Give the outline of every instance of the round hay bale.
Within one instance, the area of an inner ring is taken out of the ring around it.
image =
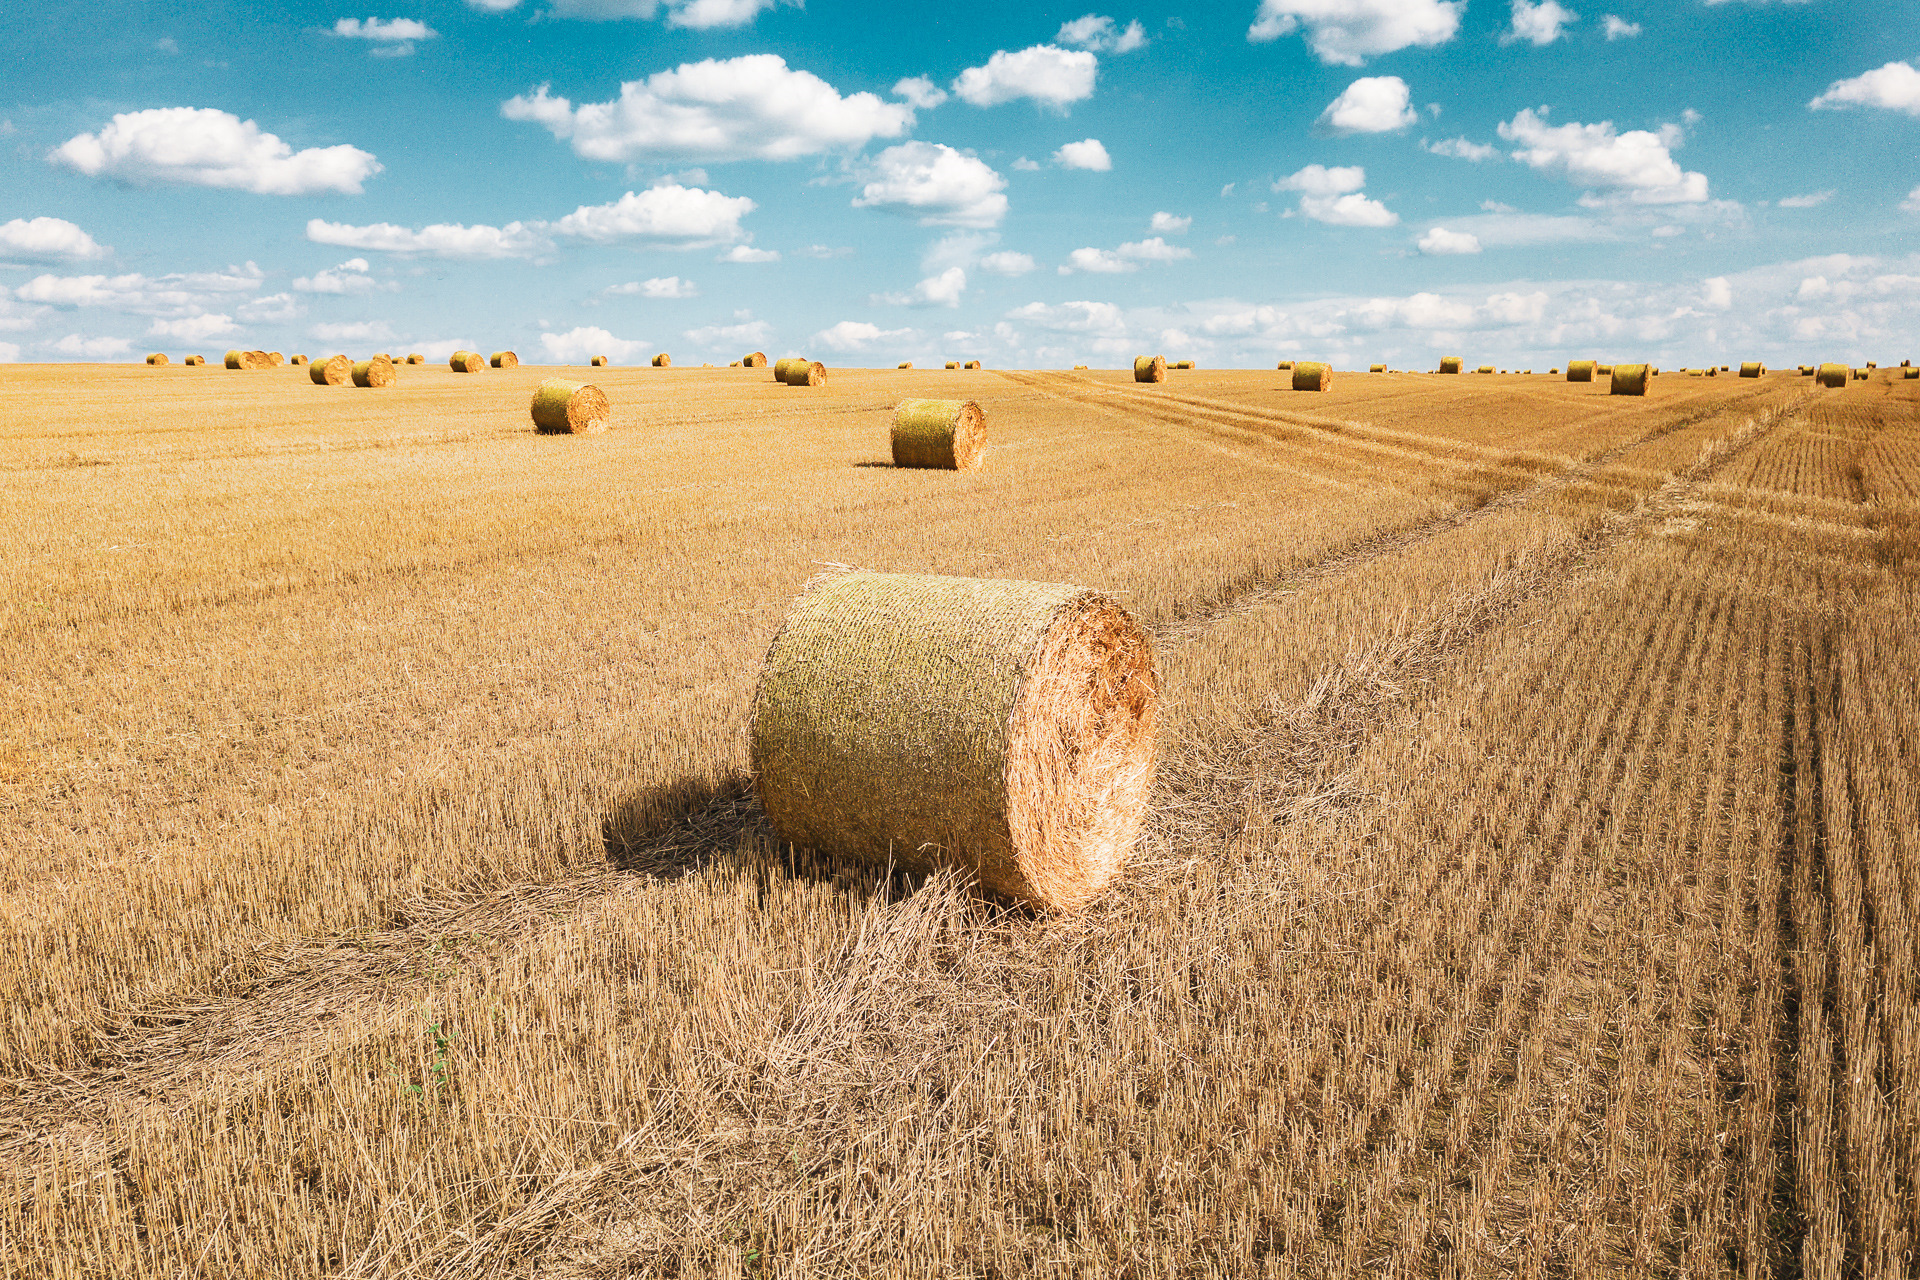
[[[517,356],[514,352],[508,350],[492,353],[488,361],[492,368],[507,369],[517,368],[519,364]]]
[[[1461,374],[1464,366],[1463,357],[1457,356],[1442,357],[1440,364],[1439,372],[1443,374]]]
[[[1294,366],[1294,361],[1290,360],[1281,360],[1276,364],[1276,369],[1280,371],[1290,371]]]
[[[397,376],[391,360],[387,355],[377,355],[366,360],[354,363],[351,370],[351,378],[354,386],[364,388],[379,388],[393,385]]]
[[[1332,382],[1332,369],[1325,363],[1303,361],[1295,364],[1292,373],[1292,389],[1298,391],[1324,391],[1330,389]]]
[[[666,353],[655,354],[651,361],[652,367],[663,368],[671,367],[672,363],[670,355]]]
[[[318,385],[344,386],[352,380],[353,364],[349,357],[343,354],[337,354],[332,357],[321,361],[311,363],[308,367],[311,380]]]
[[[1386,366],[1383,364],[1373,364],[1369,366],[1368,373],[1386,373]]]
[[[1590,382],[1594,380],[1597,362],[1593,360],[1573,360],[1566,367],[1566,381],[1571,382]]]
[[[754,368],[766,367],[769,358],[762,352],[756,351],[748,354],[739,362],[743,367]]]
[[[483,371],[489,366],[486,358],[476,351],[456,351],[450,358],[449,363],[451,370],[457,373],[471,373]]]
[[[1743,362],[1738,373],[1741,378],[1759,378],[1765,371],[1763,363],[1759,362]]]
[[[955,361],[946,361],[944,368],[947,370],[958,370],[960,367],[959,362]]]
[[[575,434],[595,434],[606,431],[610,421],[610,404],[604,392],[596,385],[579,383],[557,378],[547,378],[537,387],[531,402],[530,411],[537,430],[542,433]]]
[[[1476,367],[1476,373],[1481,374],[1493,374],[1495,370],[1494,366],[1489,365]]]
[[[825,385],[825,366],[819,362],[797,359],[785,362],[786,370],[781,380],[785,385],[794,386],[820,387]]]
[[[1074,371],[1086,371],[1089,367],[1085,364],[1072,366]]]
[[[593,367],[603,367],[608,365],[608,357],[604,355],[595,355],[590,358],[590,365]]]
[[[782,383],[786,381],[787,373],[793,365],[807,363],[804,359],[796,357],[784,357],[774,363],[773,370],[775,380]]]
[[[197,355],[191,355],[186,357],[183,363],[189,366],[205,366],[205,361],[204,357]]]
[[[165,353],[151,353],[145,357],[145,364],[152,366],[162,366],[170,363],[169,358]]]
[[[902,361],[896,367],[901,370],[910,370],[914,367],[912,361]]]
[[[300,366],[307,365],[309,361],[308,357],[302,353],[297,353],[288,360],[288,363],[293,366]]]
[[[1190,360],[1181,360],[1173,363],[1170,367],[1179,370],[1191,370],[1195,368],[1194,362]]]
[[[426,360],[423,354],[419,353],[411,353],[407,356],[406,363],[410,365],[424,365]]]
[[[1616,364],[1611,367],[1610,395],[1629,395],[1642,396],[1646,394],[1649,375],[1649,366],[1644,364]]]
[[[1878,367],[1876,361],[1867,361],[1865,364],[1865,368],[1869,370],[1875,369]]]
[[[270,352],[265,353],[267,360],[267,367],[280,367],[284,365],[285,359],[282,353],[278,352]]]
[[[1857,380],[1867,380],[1867,370],[1855,368],[1852,372],[1853,378]]]
[[[1608,364],[1596,364],[1594,372],[1597,379],[1610,376],[1613,366]]]
[[[1920,378],[1920,368],[1902,366],[1902,374],[1903,380],[1910,379]]]
[[[980,370],[982,367],[982,362],[978,360],[967,361],[963,366],[964,370]]]
[[[1094,591],[1063,584],[848,572],[818,577],[795,602],[766,656],[752,706],[750,764],[760,803],[783,842],[923,873],[946,867],[962,867],[994,894],[1048,910],[1073,911],[1088,903],[1122,868],[1143,819],[1157,745],[1157,681],[1149,638],[1115,600]]]
[[[237,349],[230,349],[224,355],[224,367],[230,370],[240,370],[245,368],[245,352]]]
[[[1145,383],[1159,383],[1165,381],[1168,366],[1162,355],[1136,357],[1133,363],[1133,371],[1136,382]]]
[[[970,470],[979,465],[986,451],[986,422],[983,410],[975,400],[908,399],[896,406],[891,428],[891,454],[895,467]]]

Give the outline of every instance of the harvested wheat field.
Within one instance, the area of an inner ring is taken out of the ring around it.
[[[179,366],[0,366],[8,716],[1,722],[0,1271],[22,1277],[1908,1275],[1920,1244],[1920,628],[1920,385],[1883,370],[1828,390],[1793,375],[1648,381],[1643,397],[1561,379],[1380,373],[1300,396],[1289,371],[1200,370],[1148,385],[1129,371],[983,372],[966,387],[993,423],[985,460],[970,472],[892,466],[888,427],[902,399],[952,396],[944,371],[839,369],[811,394],[723,370],[502,367],[481,378],[429,363],[373,396],[320,386],[294,366],[219,377]],[[750,723],[764,656],[807,584],[835,568],[1084,587],[1121,607],[1152,644],[1159,763],[1126,864],[1077,912],[1034,911],[982,893],[951,868],[919,873],[782,846],[753,797]],[[612,428],[595,436],[536,433],[527,406],[554,374],[604,390]]]

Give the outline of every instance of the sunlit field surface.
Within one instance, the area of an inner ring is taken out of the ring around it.
[[[1920,1242],[1920,384],[1887,369],[1833,391],[1792,375],[1655,378],[1644,400],[1543,375],[1338,374],[1330,393],[1293,393],[1285,373],[1177,371],[1155,386],[1116,372],[831,371],[825,388],[780,387],[766,369],[582,369],[614,402],[607,435],[536,436],[527,403],[546,370],[405,368],[389,390],[316,387],[304,371],[172,367],[0,366],[0,1272],[13,1277],[676,1276],[1909,1275]],[[1010,911],[948,875],[919,880],[778,845],[746,783],[746,718],[761,656],[801,586],[828,566],[1084,583],[1116,593],[1155,636],[1165,728],[1147,830],[1122,881],[1076,917]],[[891,406],[906,396],[967,396],[986,408],[992,449],[978,473],[895,470],[887,446]]]

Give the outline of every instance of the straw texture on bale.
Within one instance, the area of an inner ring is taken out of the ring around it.
[[[283,354],[277,351],[266,353],[268,363],[268,367],[281,367],[285,362]]]
[[[1593,360],[1571,360],[1566,367],[1566,380],[1570,382],[1590,382],[1594,380],[1597,362]]]
[[[390,358],[383,355],[377,355],[368,359],[353,364],[351,374],[353,385],[364,388],[378,388],[393,385],[396,380],[396,373]]]
[[[745,355],[740,362],[744,367],[753,368],[765,367],[768,362],[767,356],[762,352],[756,351]]]
[[[761,804],[783,842],[919,872],[960,866],[995,894],[1042,908],[1072,912],[1092,899],[1123,866],[1144,814],[1157,744],[1157,684],[1150,641],[1123,608],[1104,595],[1071,585],[869,573],[834,573],[815,580],[794,604],[767,654],[753,702],[750,763]]]
[[[1162,355],[1136,357],[1132,367],[1136,382],[1147,383],[1159,383],[1165,380],[1168,366]]]
[[[1369,373],[1382,373],[1386,372],[1386,366],[1383,364],[1373,364],[1369,366]]]
[[[791,367],[797,364],[806,364],[805,360],[795,357],[786,357],[780,359],[773,364],[773,372],[776,381],[784,383]]]
[[[983,367],[981,361],[973,360],[965,363],[963,368],[967,370],[979,370]]]
[[[1302,361],[1295,364],[1292,373],[1292,389],[1298,391],[1324,391],[1330,389],[1332,381],[1332,371],[1329,365],[1323,363]]]
[[[891,428],[891,451],[894,464],[899,467],[970,470],[978,466],[986,451],[986,420],[980,405],[972,400],[908,399],[896,406]]]
[[[346,385],[352,380],[353,364],[349,357],[343,354],[337,354],[327,359],[311,363],[308,367],[311,380],[316,384],[338,386]]]
[[[1613,366],[1605,364],[1596,364],[1594,372],[1596,377],[1605,377],[1610,376]]]
[[[410,365],[424,365],[425,361],[424,355],[420,353],[411,353],[407,356],[406,363]]]
[[[1759,378],[1764,372],[1764,365],[1760,362],[1743,362],[1738,375],[1743,378]]]
[[[602,389],[595,385],[577,383],[557,378],[547,378],[538,386],[531,401],[530,412],[537,429],[541,433],[576,434],[593,434],[605,431],[610,423],[610,404]]]
[[[183,363],[190,366],[204,366],[205,362],[204,357],[197,355],[191,355],[186,357]]]
[[[1439,372],[1445,374],[1460,374],[1463,369],[1463,358],[1458,356],[1442,357],[1440,364]]]
[[[517,368],[519,364],[516,353],[509,350],[492,353],[488,360],[492,368],[505,369]]]
[[[301,366],[309,363],[308,357],[302,353],[297,353],[289,359],[289,364],[295,366]]]
[[[482,371],[488,367],[487,359],[476,351],[455,351],[448,361],[451,369],[458,373],[470,373]]]
[[[786,385],[816,387],[825,386],[825,366],[818,361],[792,360],[784,362],[786,366],[785,371],[780,380]]]
[[[1182,370],[1190,370],[1194,368],[1194,363],[1190,360],[1183,360],[1172,363],[1171,368]]]
[[[166,365],[170,363],[169,358],[165,353],[151,353],[145,359],[145,364],[155,366]]]
[[[652,367],[665,368],[671,367],[672,363],[670,355],[666,353],[659,353],[652,358],[651,363]]]
[[[1646,395],[1649,372],[1649,366],[1642,364],[1616,364],[1611,368],[1610,395],[1631,395],[1642,396]]]

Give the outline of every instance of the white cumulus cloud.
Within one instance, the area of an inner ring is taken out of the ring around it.
[[[1708,199],[1708,182],[1704,174],[1683,171],[1670,152],[1682,137],[1677,126],[1666,126],[1658,133],[1642,130],[1617,133],[1612,123],[1550,125],[1531,109],[1523,109],[1510,121],[1497,126],[1501,138],[1520,144],[1513,157],[1536,170],[1563,174],[1572,182],[1639,204],[1700,203]]]
[[[147,331],[154,336],[172,338],[185,343],[196,343],[237,331],[238,326],[230,316],[220,313],[211,313],[173,320],[155,320]]]
[[[484,260],[538,257],[551,251],[553,244],[540,225],[516,221],[500,227],[483,224],[433,224],[416,230],[384,222],[365,225],[338,223],[316,218],[309,221],[306,230],[308,241],[358,250],[454,259]]]
[[[1911,213],[1920,213],[1920,186],[1916,186],[1908,194],[1899,206],[1901,210]]]
[[[964,268],[955,265],[936,275],[920,280],[910,292],[874,295],[873,301],[890,305],[959,307],[967,285],[967,277]]]
[[[1784,208],[1807,208],[1816,207],[1831,199],[1836,193],[1836,189],[1828,189],[1818,192],[1784,197],[1775,202],[1778,206]]]
[[[184,319],[209,311],[215,306],[230,305],[231,298],[258,290],[265,276],[251,261],[243,267],[229,267],[225,272],[177,273],[152,278],[143,274],[66,276],[46,274],[31,279],[14,291],[15,298],[22,302],[57,307],[96,307],[162,319]]]
[[[884,149],[868,166],[869,179],[852,203],[854,207],[874,207],[917,216],[921,224],[983,228],[996,226],[1007,212],[1006,180],[985,162],[945,145],[916,140]]]
[[[1636,37],[1641,34],[1643,29],[1641,24],[1628,21],[1614,14],[1606,14],[1603,18],[1603,28],[1606,39],[1611,42],[1619,39]]]
[[[276,136],[223,110],[178,107],[117,114],[99,133],[81,133],[51,152],[48,160],[90,176],[101,176],[136,184],[173,183],[242,190],[257,194],[304,195],[329,191],[360,195],[364,181],[383,169],[373,154],[348,145],[296,150]]]
[[[1170,245],[1161,237],[1156,236],[1142,241],[1123,243],[1113,251],[1092,247],[1077,249],[1070,254],[1068,263],[1060,267],[1060,274],[1070,274],[1075,271],[1111,274],[1135,271],[1144,262],[1169,262],[1192,258],[1192,251],[1180,246]]]
[[[629,191],[618,200],[604,205],[582,206],[551,225],[554,233],[600,244],[626,240],[670,242],[687,249],[737,241],[744,235],[739,220],[757,207],[752,199],[669,183],[638,193]]]
[[[783,160],[830,151],[855,151],[875,138],[897,138],[914,123],[914,107],[862,92],[843,96],[820,77],[792,68],[777,54],[753,54],[725,60],[707,59],[622,84],[618,100],[574,106],[567,98],[550,96],[547,85],[508,100],[500,108],[506,119],[540,123],[584,158],[606,161],[634,161],[659,158],[725,161],[748,159]]]
[[[650,278],[644,281],[628,282],[607,288],[602,292],[614,296],[640,296],[653,299],[686,299],[700,296],[694,282],[675,276]]]
[[[1424,254],[1436,256],[1478,254],[1483,250],[1479,239],[1471,233],[1456,232],[1435,225],[1418,240],[1418,249]]]
[[[882,342],[905,340],[918,336],[911,328],[884,330],[869,322],[841,321],[830,328],[815,333],[810,340],[837,352],[852,353],[864,351]]]
[[[1022,252],[1002,251],[985,255],[979,262],[980,268],[992,274],[1008,277],[1018,277],[1029,273],[1036,269],[1037,264],[1031,255]]]
[[[128,352],[131,348],[130,339],[103,337],[88,338],[78,334],[70,334],[51,344],[52,349],[60,354],[88,359],[105,359]]]
[[[1328,167],[1314,162],[1273,184],[1274,191],[1289,190],[1316,196],[1329,196],[1361,190],[1365,184],[1365,170],[1362,166]]]
[[[366,259],[355,257],[333,267],[316,272],[312,276],[295,278],[291,285],[297,291],[330,294],[359,294],[372,292],[381,288],[381,284],[369,275],[370,265]]]
[[[1501,43],[1508,44],[1524,40],[1536,47],[1546,46],[1563,37],[1565,27],[1578,19],[1578,14],[1568,9],[1554,0],[1542,0],[1538,3],[1531,3],[1527,0],[1512,0],[1510,30],[1501,36]]]
[[[1065,144],[1053,153],[1052,160],[1062,168],[1098,171],[1110,171],[1112,167],[1111,159],[1105,147],[1098,139],[1090,138],[1084,140]]]
[[[1055,37],[1057,43],[1101,52],[1126,53],[1142,47],[1149,42],[1139,21],[1132,19],[1124,29],[1119,29],[1114,18],[1089,13],[1081,18],[1063,24]]]
[[[1026,98],[1056,109],[1064,109],[1068,104],[1088,98],[1093,94],[1097,69],[1097,57],[1087,50],[1066,50],[1053,45],[1039,45],[1015,52],[995,51],[984,66],[965,69],[952,84],[954,94],[976,107],[987,107]]]
[[[664,5],[658,0],[555,0],[552,11],[554,16],[592,21],[612,21],[628,19],[651,20],[665,8],[667,26],[695,29],[747,26],[760,12],[773,8],[776,0],[665,0]],[[522,0],[466,0],[469,7],[489,12],[504,12],[517,8]]]
[[[780,261],[779,251],[761,249],[743,244],[734,246],[715,261],[740,264],[760,264]]]
[[[47,262],[95,260],[111,256],[111,249],[100,245],[86,232],[73,223],[59,218],[43,216],[30,219],[14,219],[0,225],[0,259]]]
[[[623,340],[601,327],[584,326],[574,328],[564,333],[545,332],[540,335],[540,345],[550,364],[588,365],[594,356],[607,356],[610,361],[626,363],[645,350],[645,340]]]
[[[1323,111],[1317,123],[1336,134],[1382,133],[1399,130],[1417,122],[1420,114],[1410,106],[1410,87],[1398,76],[1358,78]]]
[[[1157,211],[1152,216],[1149,229],[1157,233],[1166,234],[1184,234],[1190,229],[1193,219],[1189,216],[1177,216],[1164,211]]]
[[[1833,82],[1827,90],[1809,103],[1811,109],[1838,109],[1866,106],[1898,111],[1920,117],[1920,71],[1908,62],[1893,61],[1857,77]]]
[[[913,107],[919,109],[929,109],[939,106],[948,99],[948,94],[926,76],[901,78],[893,87],[892,92]]]
[[[1432,143],[1422,140],[1421,147],[1431,154],[1480,162],[1496,158],[1499,154],[1498,149],[1491,145],[1474,143],[1464,137],[1457,137]]]
[[[1466,0],[1261,0],[1256,17],[1246,36],[1252,42],[1273,41],[1304,25],[1310,47],[1323,63],[1358,66],[1370,57],[1413,46],[1430,47],[1450,41],[1457,32]]]
[[[357,322],[340,322],[316,324],[309,329],[310,336],[326,342],[350,343],[355,342],[384,342],[392,339],[395,335],[390,325],[382,321],[361,321]]]
[[[754,320],[727,326],[707,326],[684,331],[687,338],[702,347],[735,347],[758,348],[767,345],[771,331],[770,326],[764,321]]]
[[[370,17],[366,19],[340,18],[331,30],[337,37],[366,40],[373,43],[372,55],[378,57],[403,57],[413,53],[413,41],[437,38],[438,33],[419,20],[400,18],[386,20]]]
[[[1299,207],[1303,215],[1313,220],[1332,225],[1364,227],[1383,227],[1396,225],[1400,218],[1381,202],[1357,192],[1336,196],[1302,196]]]

